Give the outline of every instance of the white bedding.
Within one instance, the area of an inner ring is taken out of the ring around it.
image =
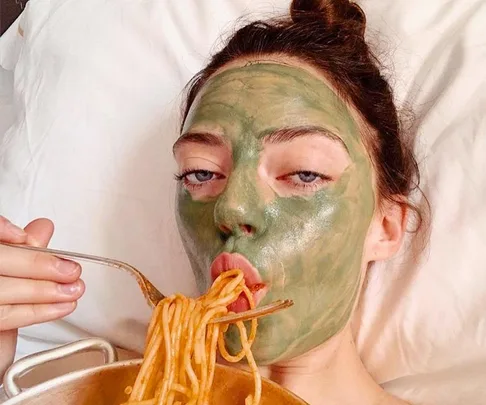
[[[288,0],[213,0],[205,2],[194,0],[31,0],[19,21],[25,35],[21,39],[15,25],[0,41],[0,96],[0,213],[23,225],[35,216],[48,216],[58,224],[52,246],[122,259],[140,267],[163,292],[195,293],[195,286],[175,228],[171,146],[177,134],[181,88],[202,65],[221,32],[232,27],[232,21],[251,11],[253,15],[287,7]],[[361,2],[368,15],[370,40],[379,45],[401,105],[412,104],[416,114],[417,150],[423,172],[423,187],[433,208],[431,240],[425,253],[407,245],[395,260],[372,268],[357,325],[359,348],[368,370],[389,390],[415,404],[483,405],[486,399],[486,193],[486,3],[482,0],[398,0],[390,1],[368,0]],[[88,289],[76,312],[64,321],[22,330],[18,356],[89,335],[105,336],[123,347],[140,350],[143,345],[144,324],[150,314],[134,283],[127,275],[85,264],[83,273]]]

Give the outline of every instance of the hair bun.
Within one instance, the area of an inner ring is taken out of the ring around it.
[[[360,6],[355,3],[348,0],[293,0],[290,9],[290,15],[294,23],[301,23],[313,21],[317,19],[322,21],[328,28],[340,28],[345,27],[352,28],[362,36],[364,36],[366,25],[366,17],[364,12]]]

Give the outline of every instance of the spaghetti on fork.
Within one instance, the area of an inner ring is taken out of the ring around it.
[[[242,292],[246,297],[252,310],[255,306],[252,293],[245,284],[243,272],[239,270],[230,270],[220,274],[206,294],[196,299],[191,299],[179,294],[173,295],[162,300],[155,309],[148,329],[144,359],[133,387],[127,387],[126,392],[130,399],[122,405],[208,405],[216,364],[217,348],[226,361],[236,363],[246,357],[254,379],[254,392],[246,398],[245,405],[259,405],[261,396],[261,378],[251,351],[251,346],[255,338],[257,329],[257,320],[252,318],[249,337],[243,321],[236,322],[240,335],[242,350],[235,355],[231,355],[225,347],[224,334],[228,328],[228,324],[211,323],[211,320],[228,314],[227,306],[236,301]]]

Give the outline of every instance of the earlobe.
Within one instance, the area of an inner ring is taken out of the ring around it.
[[[406,229],[408,209],[406,205],[388,201],[383,203],[382,207],[376,212],[372,227],[369,234],[368,254],[367,261],[387,260],[397,253],[401,246]]]

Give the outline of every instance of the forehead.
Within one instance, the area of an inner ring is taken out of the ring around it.
[[[212,77],[203,87],[192,105],[184,126],[183,133],[194,132],[209,132],[228,138],[231,143],[248,141],[248,137],[263,139],[266,134],[281,128],[304,127],[321,127],[337,135],[347,147],[352,156],[354,151],[362,153],[362,145],[358,126],[349,108],[326,82],[303,68],[275,63],[256,63],[250,65],[230,68]]]

